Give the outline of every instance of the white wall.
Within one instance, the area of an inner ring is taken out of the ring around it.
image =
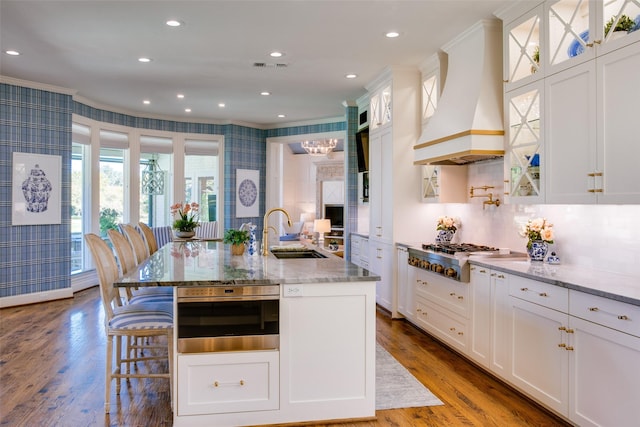
[[[304,212],[316,212],[316,198],[317,182],[316,178],[317,164],[330,160],[323,156],[312,156],[304,154],[293,154],[289,148],[285,146],[283,156],[283,207],[290,213],[292,221],[296,222],[300,220],[300,214]],[[344,152],[335,152],[331,154],[330,162],[344,162]]]
[[[551,249],[556,251],[563,264],[573,264],[601,270],[637,275],[637,268],[640,264],[640,230],[638,226],[640,215],[640,205],[524,205],[502,204],[498,207],[488,206],[482,210],[482,198],[473,198],[468,203],[454,204],[422,204],[415,214],[416,222],[416,242],[430,242],[434,240],[437,216],[444,215],[459,217],[463,224],[456,234],[453,242],[465,242],[510,248],[522,252],[526,251],[526,239],[518,234],[521,227],[529,218],[544,217],[554,224],[555,242]],[[503,165],[502,160],[470,164],[468,186],[494,185],[493,192],[498,194],[502,202],[503,180]]]

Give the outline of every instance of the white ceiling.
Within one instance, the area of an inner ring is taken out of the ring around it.
[[[343,101],[354,101],[366,92],[365,87],[388,65],[417,67],[440,47],[480,19],[486,18],[510,0],[397,0],[393,1],[347,0],[228,1],[208,0],[192,1],[0,0],[0,75],[72,89],[79,98],[91,104],[137,115],[219,123],[246,123],[261,127],[276,127],[289,123],[345,116]],[[171,28],[164,24],[170,17],[184,22],[183,27]],[[256,62],[287,64],[287,67],[253,67]],[[400,37],[390,40],[383,35],[390,30],[400,31]],[[274,50],[283,51],[285,56],[275,59],[267,55]],[[142,56],[152,57],[152,63],[142,64],[136,59]],[[22,54],[13,57],[4,52],[10,48]],[[359,77],[350,81],[343,76],[355,72]],[[269,91],[273,95],[261,96],[260,91]],[[185,94],[185,99],[177,99],[177,93]],[[151,105],[142,105],[145,99],[151,100]],[[183,112],[186,107],[192,108],[191,114]]]

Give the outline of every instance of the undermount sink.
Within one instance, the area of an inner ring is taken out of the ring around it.
[[[285,251],[279,251],[271,250],[272,254],[279,259],[307,259],[328,258],[321,253],[314,250],[307,250]]]

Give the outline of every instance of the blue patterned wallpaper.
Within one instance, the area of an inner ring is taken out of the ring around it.
[[[266,138],[270,137],[346,130],[346,122],[301,126],[264,130],[241,126],[183,122],[137,117],[95,108],[72,100],[72,96],[0,83],[0,297],[18,295],[70,287],[70,193],[71,129],[72,113],[98,121],[132,127],[177,132],[225,135],[225,207],[225,228],[238,227],[241,223],[250,221],[262,228],[262,218],[235,218],[235,183],[236,168],[260,170],[260,211],[264,212],[266,172]],[[63,204],[62,225],[22,226],[11,226],[11,158],[14,151],[62,155]]]
[[[70,183],[72,96],[4,84],[0,84],[0,297],[61,289],[70,287],[71,250],[70,229]],[[36,153],[62,156],[62,190],[61,195],[62,223],[58,225],[11,225],[12,213],[12,152]]]

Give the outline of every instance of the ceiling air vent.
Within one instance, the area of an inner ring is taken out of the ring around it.
[[[258,62],[254,62],[253,67],[258,68],[287,68],[289,64],[283,63],[272,63]]]

